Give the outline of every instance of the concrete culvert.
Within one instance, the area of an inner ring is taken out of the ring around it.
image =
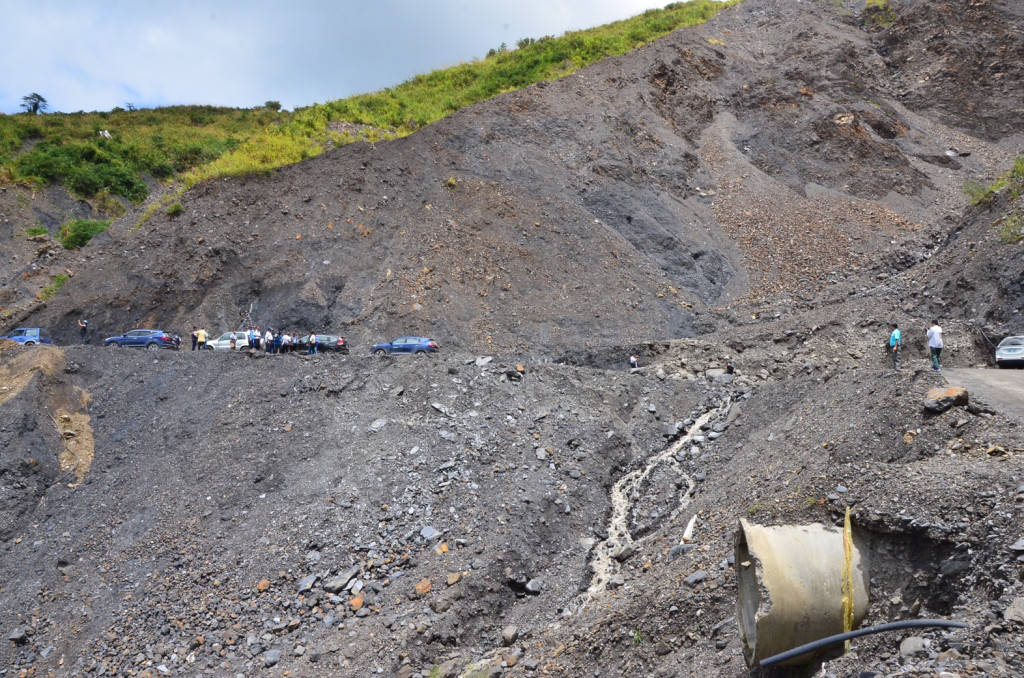
[[[844,553],[843,530],[819,524],[764,527],[741,520],[736,537],[735,558],[738,582],[737,619],[746,662],[750,666],[757,666],[761,660],[825,637],[843,632],[843,589]],[[869,577],[865,553],[855,536],[850,565],[853,588],[854,627],[860,624],[867,613]],[[793,659],[792,664],[809,663],[815,659],[812,654]]]

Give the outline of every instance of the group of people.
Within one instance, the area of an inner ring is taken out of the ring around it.
[[[298,332],[286,332],[276,331],[272,328],[267,328],[264,332],[257,326],[241,331],[231,332],[229,338],[231,350],[236,350],[239,343],[243,343],[254,350],[261,350],[266,353],[273,354],[280,354],[299,351],[303,348],[300,342],[300,336]],[[194,326],[191,333],[192,351],[205,349],[209,340],[209,334],[205,328]],[[307,355],[319,354],[319,341],[315,332],[311,332],[305,345],[305,351]]]
[[[933,373],[941,373],[940,358],[943,346],[942,330],[937,321],[933,320],[927,335]],[[890,326],[889,349],[894,369],[898,371],[901,367],[901,356],[903,345],[902,332],[894,321]]]

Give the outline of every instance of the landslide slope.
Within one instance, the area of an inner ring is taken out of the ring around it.
[[[81,313],[103,332],[146,322],[181,331],[197,321],[221,330],[248,323],[340,329],[355,345],[352,356],[144,353],[75,345],[38,354],[0,346],[0,510],[1,663],[12,675],[471,676],[747,676],[735,620],[736,564],[730,560],[737,521],[839,523],[847,507],[872,559],[872,599],[867,624],[929,615],[962,619],[968,629],[863,639],[821,675],[1024,675],[1020,515],[1024,500],[1024,444],[1019,410],[1000,410],[976,397],[939,415],[920,406],[928,390],[946,382],[928,370],[922,326],[937,314],[946,328],[945,368],[984,365],[989,355],[975,326],[1020,331],[1019,318],[996,302],[1019,299],[1020,248],[992,234],[1008,195],[964,213],[963,180],[990,181],[1019,154],[1020,10],[1012,3],[894,3],[894,23],[861,20],[859,6],[748,0],[709,23],[553,83],[498,97],[397,142],[346,147],[270,175],[205,184],[185,194],[180,217],[158,213],[135,230],[128,219],[77,254],[19,252],[14,274],[71,269],[72,280],[50,301],[25,307],[11,322],[46,325],[68,340]],[[372,338],[408,331],[441,340],[442,355],[422,360],[375,360],[358,354]],[[905,371],[894,375],[882,349],[892,319],[906,331]],[[627,474],[645,471],[631,495],[613,491]],[[643,368],[626,370],[627,352],[639,353]],[[733,380],[719,374],[728,357],[737,365]]]
[[[932,230],[946,227],[964,205],[961,189],[966,180],[986,181],[1011,165],[1022,111],[1012,93],[1021,61],[1020,18],[1007,3],[964,4],[898,3],[891,27],[829,3],[796,4],[761,0],[730,9],[705,27],[681,31],[629,55],[613,58],[561,80],[494,98],[393,143],[349,145],[265,176],[209,182],[186,193],[174,218],[159,210],[139,226],[131,214],[79,254],[23,253],[10,268],[12,289],[66,269],[74,275],[55,299],[19,312],[11,323],[48,325],[58,338],[70,339],[78,316],[87,314],[103,335],[137,325],[155,325],[182,333],[196,323],[217,331],[252,324],[338,331],[360,344],[405,331],[429,335],[446,345],[540,353],[577,344],[624,343],[659,337],[691,336],[703,328],[702,311],[740,299],[814,292],[849,275],[897,242],[934,247]],[[22,214],[12,206],[11,235]],[[936,97],[921,95],[934,81]]]

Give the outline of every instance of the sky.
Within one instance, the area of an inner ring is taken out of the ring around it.
[[[192,104],[252,108],[274,100],[289,110],[394,86],[416,75],[485,56],[488,50],[506,43],[510,49],[522,38],[537,38],[600,25],[666,6],[667,0],[297,0],[0,0],[0,13],[7,29],[0,45],[0,113],[21,113],[23,97],[36,93],[46,99],[49,112],[108,111],[116,107],[148,108]]]

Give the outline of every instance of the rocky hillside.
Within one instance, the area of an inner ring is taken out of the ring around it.
[[[741,517],[762,524],[840,523],[847,507],[870,562],[871,602],[865,624],[932,616],[964,621],[966,630],[884,634],[854,641],[851,654],[812,668],[819,676],[1024,674],[1022,410],[976,392],[947,409],[922,405],[931,389],[957,380],[930,372],[923,330],[937,316],[945,327],[944,371],[985,366],[992,352],[985,339],[1021,331],[1021,246],[993,226],[1018,198],[1005,191],[980,206],[968,206],[964,182],[991,183],[1024,150],[1019,99],[1024,15],[1014,2],[890,2],[890,15],[850,3],[747,0],[708,23],[549,84],[498,97],[392,143],[348,146],[271,174],[200,185],[183,196],[181,214],[129,215],[83,249],[70,253],[23,232],[87,208],[55,193],[0,192],[6,326],[46,326],[62,344],[72,344],[80,315],[92,320],[92,345],[31,349],[0,345],[0,662],[10,675],[355,676],[747,676],[736,620],[735,531]],[[246,324],[341,332],[354,348],[349,356],[127,351],[97,346],[102,337],[133,326],[222,331]],[[404,333],[430,335],[442,345],[439,357],[371,359],[369,343]],[[894,320],[905,330],[904,370],[894,373],[883,348]],[[59,272],[69,281],[47,302],[33,296]]]

